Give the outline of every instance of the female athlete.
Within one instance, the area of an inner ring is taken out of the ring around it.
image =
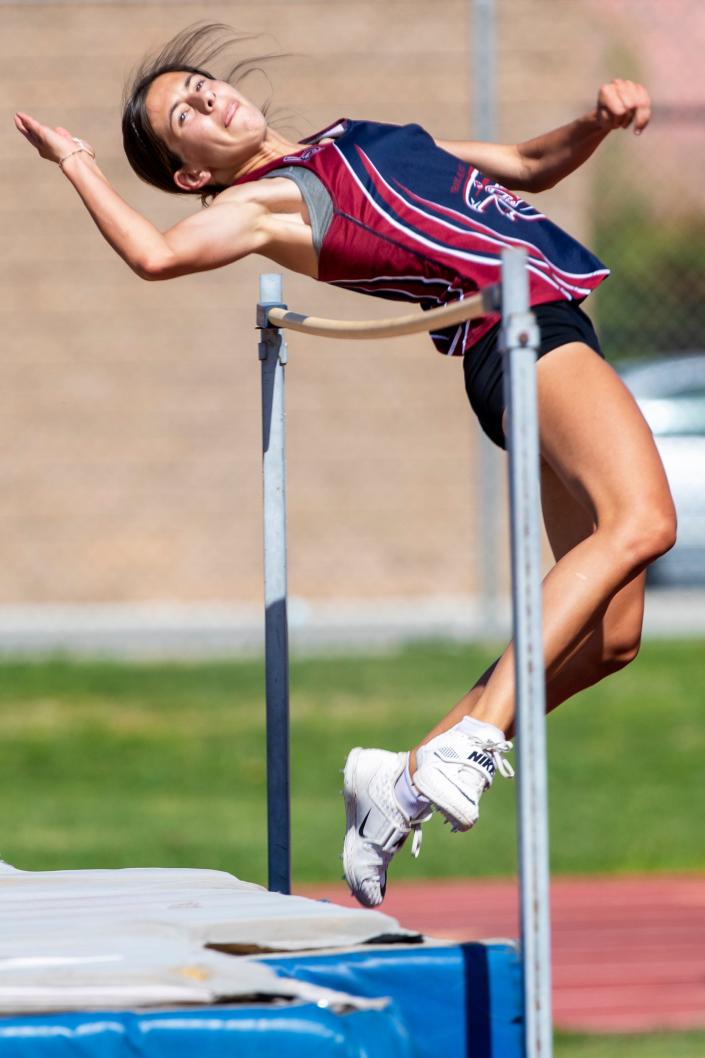
[[[210,198],[213,203],[163,233],[126,203],[105,178],[91,148],[62,128],[50,128],[24,113],[16,114],[16,126],[42,157],[57,164],[75,188],[104,238],[137,275],[151,282],[221,267],[255,252],[310,277],[377,296],[418,301],[424,309],[458,299],[499,278],[500,250],[512,244],[529,248],[530,298],[542,334],[537,366],[543,515],[555,562],[544,582],[544,644],[548,710],[633,660],[640,643],[646,566],[675,543],[675,514],[664,471],[649,430],[632,397],[601,354],[595,332],[579,305],[608,273],[600,261],[515,194],[547,190],[582,165],[611,131],[630,128],[640,135],[649,123],[650,103],[644,87],[623,79],[601,86],[595,107],[566,126],[516,145],[437,140],[421,128],[342,119],[300,144],[284,139],[231,80],[219,80],[208,72],[210,26],[184,31],[139,72],[124,108],[123,133],[127,156],[138,176],[163,190]],[[468,830],[477,820],[479,798],[496,773],[512,773],[505,757],[514,716],[512,645],[419,744],[408,753],[355,748],[345,767],[346,832],[343,856],[345,873],[355,897],[369,907],[383,901],[389,862],[413,830],[417,853],[421,824],[435,808],[458,830]],[[501,447],[504,443],[504,411],[496,316],[431,334],[441,352],[463,357],[466,390],[483,429]]]

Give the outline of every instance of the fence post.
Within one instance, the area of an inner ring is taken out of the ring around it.
[[[266,311],[274,305],[282,306],[282,277],[278,274],[262,274],[260,278],[260,299],[257,309],[257,325],[260,329],[258,352],[261,363],[262,398],[264,588],[265,624],[268,853],[268,889],[289,894],[291,886],[290,788],[289,773],[289,679],[287,597],[287,555],[285,457],[285,366],[287,359],[287,345],[281,330],[269,324]]]
[[[545,684],[541,605],[539,444],[535,362],[539,336],[534,316],[529,310],[527,258],[526,251],[511,249],[503,252],[503,312],[502,343],[506,405],[509,410],[508,442],[512,576],[513,638],[514,645],[517,752],[521,927],[525,1014],[525,1053],[528,1058],[551,1058],[552,1044],[547,788],[545,729]]]

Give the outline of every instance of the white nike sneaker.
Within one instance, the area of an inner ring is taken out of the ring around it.
[[[512,749],[512,743],[506,740],[502,731],[493,725],[466,717],[460,724],[435,737],[416,751],[417,768],[412,778],[414,786],[451,825],[454,831],[466,831],[476,823],[479,815],[479,801],[483,792],[491,786],[496,771],[506,778],[513,777],[514,771],[510,763],[503,758],[502,754]]]
[[[399,805],[394,792],[395,783],[406,767],[407,754],[390,752],[378,749],[364,749],[357,747],[348,756],[344,771],[344,795],[346,814],[346,831],[342,856],[345,876],[352,893],[361,904],[368,907],[375,907],[382,903],[386,891],[387,871],[391,859],[404,843],[409,834],[413,831],[412,854],[418,856],[421,844],[421,824],[430,818],[430,812],[411,821]]]

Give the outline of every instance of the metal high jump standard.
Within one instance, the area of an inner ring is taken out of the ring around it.
[[[380,321],[331,321],[291,312],[283,303],[281,274],[261,275],[257,321],[262,378],[263,437],[265,633],[269,889],[284,893],[290,892],[289,712],[284,394],[284,367],[288,359],[284,330],[296,330],[312,336],[357,339],[406,335],[477,318],[501,307],[506,406],[508,410],[509,496],[511,543],[513,636],[515,660],[521,944],[524,993],[526,1058],[552,1058],[549,887],[544,675],[541,606],[539,453],[535,366],[538,330],[529,308],[526,251],[510,249],[503,253],[502,282],[469,298],[438,309]]]

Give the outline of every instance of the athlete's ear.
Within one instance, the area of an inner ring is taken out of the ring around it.
[[[173,174],[174,181],[181,190],[187,191],[197,191],[211,182],[212,174],[210,170],[204,169],[187,169],[184,166]]]

